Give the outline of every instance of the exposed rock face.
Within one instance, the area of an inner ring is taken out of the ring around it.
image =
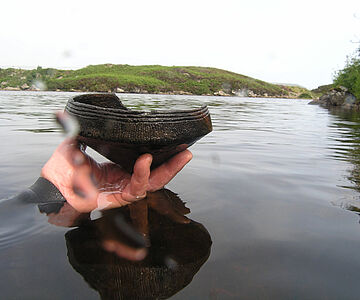
[[[309,103],[310,104],[317,104],[323,107],[327,108],[331,108],[335,107],[337,108],[352,109],[359,109],[360,105],[359,101],[357,101],[356,97],[347,90],[347,88],[343,87],[339,87],[331,90],[327,93],[322,96],[317,100],[315,100]]]
[[[30,88],[28,84],[24,83],[21,87],[22,90],[28,90]]]
[[[233,90],[232,89],[232,94],[239,97],[248,97],[249,91],[248,89],[244,88],[243,89]]]
[[[248,96],[251,97],[258,97],[258,95],[256,94],[251,90],[248,91]]]
[[[229,96],[231,95],[227,93],[222,90],[218,90],[220,91],[214,93],[215,96]]]
[[[183,95],[192,95],[192,93],[185,91],[181,91],[183,90],[179,91],[175,91],[174,94]]]

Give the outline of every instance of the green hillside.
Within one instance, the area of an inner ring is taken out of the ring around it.
[[[47,69],[39,67],[33,70],[13,69],[0,69],[0,89],[15,90],[31,90],[44,89],[54,91],[110,92],[150,93],[188,94],[201,95],[238,95],[254,97],[289,97],[312,98],[311,92],[303,88],[272,84],[239,74],[215,68],[199,67],[170,67],[155,65],[136,66],[105,64],[103,65],[92,65],[76,70],[67,70]]]

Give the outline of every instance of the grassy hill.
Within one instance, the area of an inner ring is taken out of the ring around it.
[[[15,90],[31,90],[44,89],[54,91],[110,92],[151,93],[185,94],[204,95],[238,95],[256,97],[313,98],[312,93],[306,89],[296,86],[290,86],[271,84],[263,81],[239,74],[215,68],[199,67],[170,67],[155,65],[134,66],[124,65],[102,64],[104,65],[92,65],[76,70],[61,70],[39,67],[33,70],[13,69],[15,68],[0,69],[0,89]]]

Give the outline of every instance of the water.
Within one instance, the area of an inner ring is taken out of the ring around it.
[[[360,119],[358,115],[331,112],[316,106],[307,105],[307,101],[299,100],[150,95],[120,95],[125,105],[138,109],[153,109],[165,102],[167,106],[191,106],[201,102],[209,106],[215,131],[191,147],[194,157],[192,161],[167,187],[181,198],[191,210],[188,217],[204,226],[210,234],[212,241],[210,257],[201,255],[203,264],[186,287],[177,292],[171,299],[358,299],[358,271],[360,267],[360,232],[359,217],[356,212],[360,208],[359,191]],[[86,256],[86,247],[75,242],[84,238],[77,230],[50,225],[46,216],[34,205],[15,206],[2,201],[2,214],[8,212],[0,230],[0,287],[2,299],[99,299],[99,293],[91,286],[91,272],[85,272],[72,256],[78,251]],[[0,136],[2,142],[0,156],[0,199],[9,197],[31,185],[39,175],[41,168],[63,137],[53,118],[53,112],[63,109],[67,100],[74,93],[30,92],[0,92]],[[188,232],[184,237],[193,243],[193,256],[197,255],[200,250]],[[137,290],[136,278],[128,282],[130,289]],[[171,268],[177,262],[167,256],[167,266]],[[166,278],[171,282],[177,281],[174,275]],[[186,248],[179,251],[183,253],[190,250]],[[104,159],[93,153],[99,160]]]

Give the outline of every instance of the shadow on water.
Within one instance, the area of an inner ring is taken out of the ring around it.
[[[188,285],[210,255],[211,237],[203,225],[192,220],[179,218],[169,207],[174,207],[183,214],[190,212],[176,194],[168,190],[161,190],[150,195],[139,203],[120,208],[102,212],[102,216],[93,220],[89,219],[89,214],[80,214],[68,207],[50,206],[39,206],[40,211],[48,215],[50,223],[63,226],[79,226],[65,233],[66,244],[68,252],[68,259],[73,268],[80,274],[89,285],[99,293],[102,299],[167,299]],[[131,224],[133,228],[137,228],[146,239],[148,253],[145,259],[137,262],[130,261],[104,249],[104,241],[109,240],[114,241],[123,247],[140,247],[144,245],[126,230],[126,224]]]

